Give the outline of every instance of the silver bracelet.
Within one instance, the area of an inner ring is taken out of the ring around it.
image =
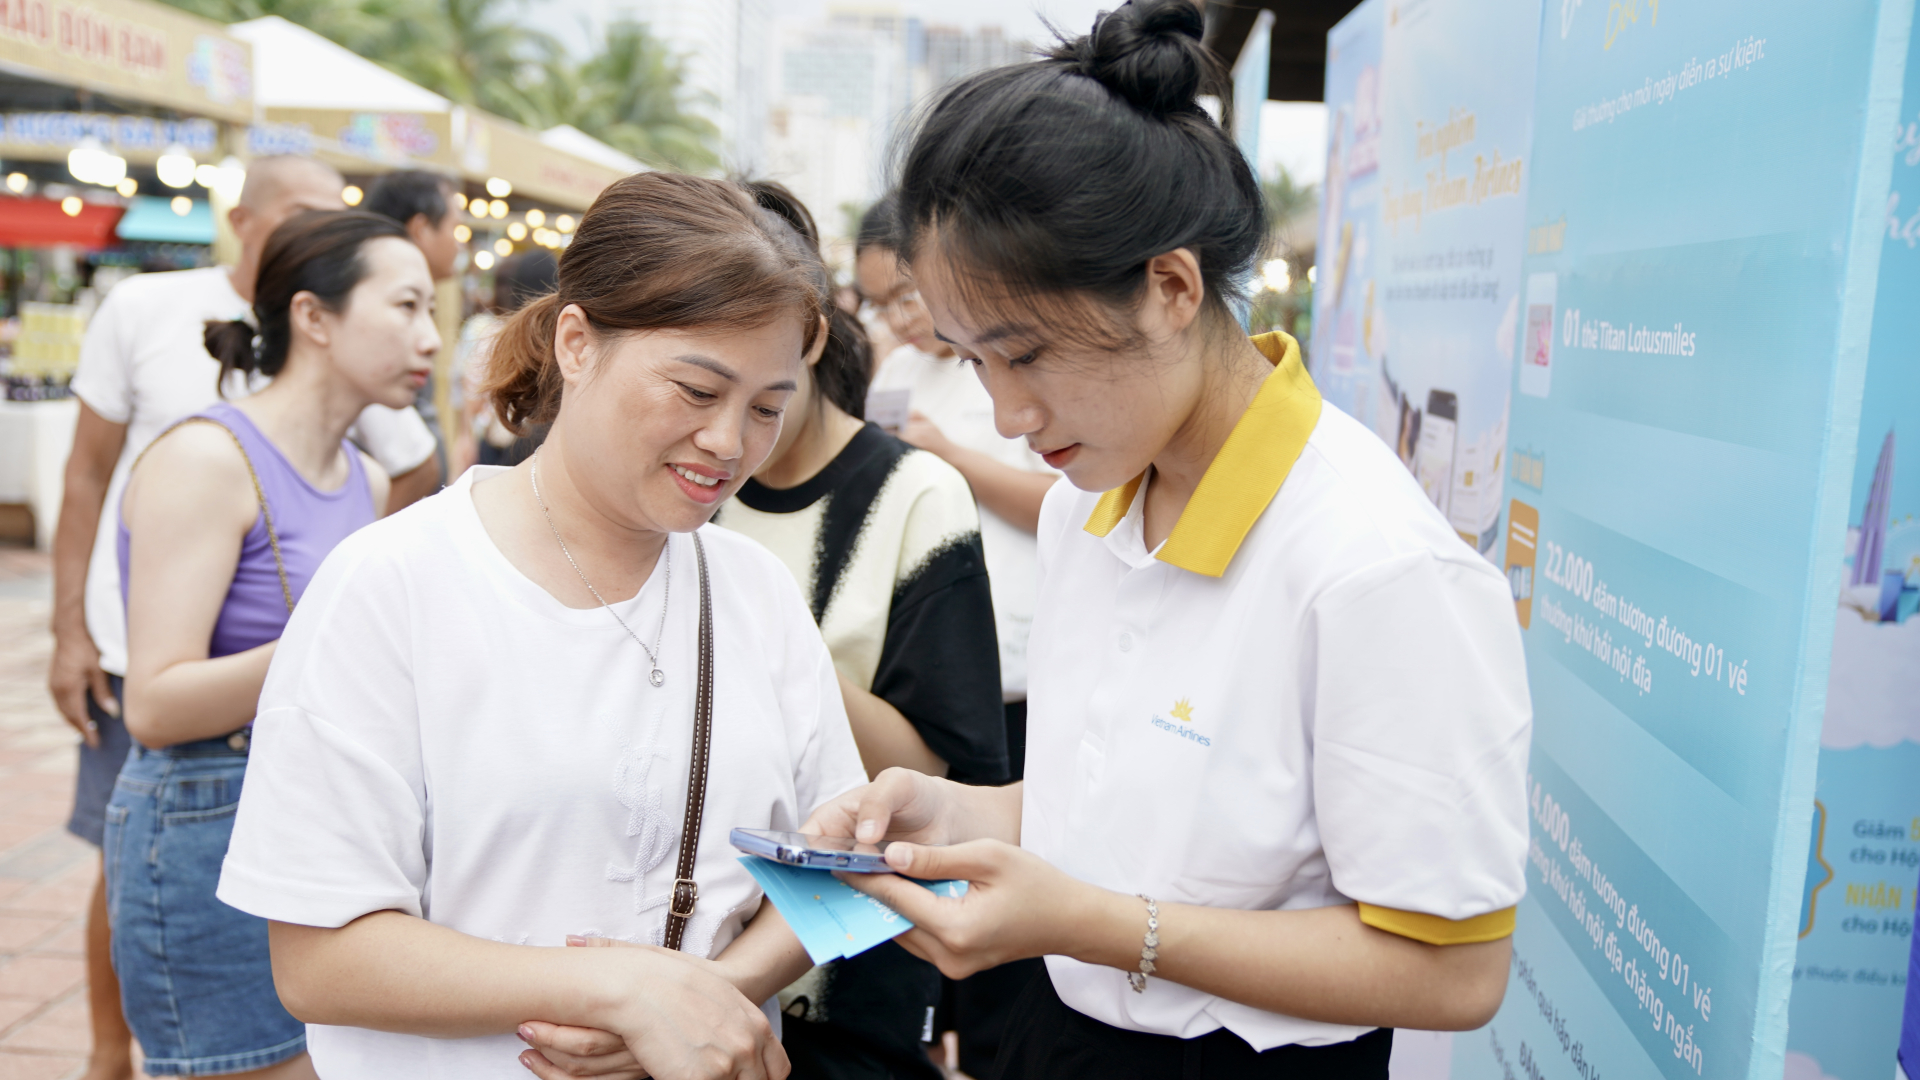
[[[1142,894],[1135,894],[1146,903],[1148,914],[1147,930],[1143,940],[1139,970],[1128,974],[1129,985],[1134,992],[1143,993],[1147,984],[1147,977],[1155,972],[1155,962],[1159,945],[1158,928],[1159,924],[1157,904],[1153,899]]]

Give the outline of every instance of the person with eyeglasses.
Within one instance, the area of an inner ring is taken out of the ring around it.
[[[1027,644],[1036,598],[1036,530],[1042,501],[1059,476],[1021,440],[1004,438],[995,426],[993,402],[975,372],[934,330],[934,323],[900,252],[897,194],[888,193],[865,212],[856,242],[856,270],[866,318],[882,323],[903,343],[886,357],[873,380],[873,391],[907,391],[911,412],[898,438],[945,460],[966,478],[979,505],[981,541],[991,586],[1011,780],[1023,778],[1027,720]],[[960,1070],[979,1077],[989,1074],[1011,1001],[1039,968],[1040,960],[1027,958],[947,985],[936,1030],[958,1032]]]

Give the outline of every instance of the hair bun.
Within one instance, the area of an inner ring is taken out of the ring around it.
[[[1085,74],[1099,82],[1141,111],[1154,117],[1167,115],[1191,108],[1215,64],[1202,43],[1205,23],[1199,5],[1189,0],[1129,0],[1114,11],[1100,14],[1091,32],[1065,49]]]

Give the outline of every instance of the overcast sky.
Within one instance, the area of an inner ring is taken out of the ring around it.
[[[1100,9],[1112,9],[1119,0],[897,0],[897,7],[906,15],[919,17],[928,23],[974,29],[985,26],[1001,26],[1010,37],[1039,44],[1052,41],[1043,18],[1070,35],[1087,32]],[[1281,163],[1301,182],[1318,182],[1324,170],[1325,136],[1325,110],[1317,105],[1268,103],[1263,110],[1259,165],[1264,175]],[[558,32],[575,47],[585,45],[587,34],[572,32],[583,18],[597,23],[619,12],[622,0],[529,0],[524,11],[545,29]],[[776,0],[776,19],[790,24],[824,19],[831,0]]]

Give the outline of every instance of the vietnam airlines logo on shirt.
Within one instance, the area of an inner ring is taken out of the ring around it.
[[[1169,713],[1173,719],[1169,720],[1156,713],[1152,718],[1153,726],[1196,743],[1202,746],[1211,746],[1210,738],[1197,732],[1193,727],[1193,707],[1189,699],[1181,698],[1174,703]]]

